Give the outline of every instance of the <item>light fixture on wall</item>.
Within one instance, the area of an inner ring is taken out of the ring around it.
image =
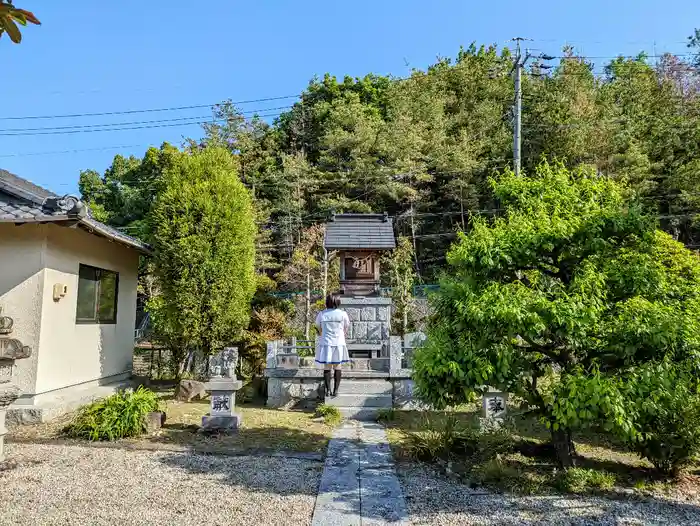
[[[66,296],[68,289],[67,285],[66,285],[58,283],[54,285],[53,290],[53,297],[54,301],[58,301],[62,298]]]

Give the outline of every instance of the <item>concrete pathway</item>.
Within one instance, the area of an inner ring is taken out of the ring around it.
[[[395,470],[392,456],[384,429],[379,424],[365,422],[349,421],[336,430],[328,446],[328,452],[313,515],[312,526],[330,526],[409,525],[404,497]]]

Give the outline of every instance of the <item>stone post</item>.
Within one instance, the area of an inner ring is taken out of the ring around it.
[[[390,340],[389,350],[390,366],[389,368],[390,376],[394,376],[401,370],[402,366],[402,338],[399,336],[390,336],[389,340]]]
[[[4,438],[7,432],[5,425],[6,414],[8,406],[14,402],[20,395],[20,388],[11,383],[12,377],[12,372],[15,360],[29,357],[31,354],[31,348],[23,345],[19,340],[7,337],[12,332],[13,324],[13,319],[7,316],[0,316],[0,463],[5,460],[4,451]]]
[[[482,421],[481,419],[482,428],[499,427],[502,423],[507,414],[507,404],[508,394],[493,388],[489,387],[487,391],[483,396],[482,401]]]
[[[276,340],[267,342],[267,355],[266,368],[273,369],[277,367],[277,363],[276,357],[279,351],[282,342]]]
[[[242,386],[242,382],[237,380],[235,370],[238,359],[238,349],[234,347],[226,348],[220,353],[211,357],[209,372],[211,377],[205,385],[205,389],[210,395],[210,414],[203,417],[201,432],[216,432],[231,433],[237,431],[241,423],[241,416],[235,412],[235,403],[236,393]]]

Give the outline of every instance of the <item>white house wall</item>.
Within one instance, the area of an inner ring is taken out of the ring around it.
[[[35,393],[39,394],[79,384],[105,379],[131,371],[134,340],[138,262],[138,255],[136,251],[76,228],[68,228],[49,224],[47,228],[47,240],[44,253],[45,271],[41,317],[40,349]],[[76,324],[77,291],[79,267],[80,263],[118,272],[119,276],[117,319],[117,324]],[[67,295],[58,301],[53,300],[53,284],[63,284],[68,286]]]
[[[34,392],[36,380],[42,314],[44,279],[44,268],[43,257],[47,225],[25,225],[17,226],[7,223],[0,223],[0,305],[3,315],[12,317],[14,321],[14,330],[10,336],[31,347],[32,353],[30,358],[17,361],[14,368],[13,381],[25,392]]]

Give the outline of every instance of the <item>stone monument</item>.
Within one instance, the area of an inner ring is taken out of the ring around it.
[[[13,329],[13,319],[7,316],[3,316],[0,308],[0,462],[5,461],[4,450],[4,437],[7,432],[5,425],[5,420],[7,407],[15,401],[20,395],[20,388],[11,383],[14,361],[18,359],[28,358],[31,354],[31,350],[29,346],[24,346],[20,341],[9,337]]]
[[[508,394],[489,387],[482,397],[482,418],[481,420],[482,428],[497,428],[502,424],[507,414],[507,404]]]
[[[237,380],[235,371],[238,360],[238,349],[234,347],[229,347],[217,354],[210,357],[209,368],[209,380],[205,385],[205,390],[210,394],[210,414],[203,417],[201,432],[228,433],[236,432],[241,423],[241,416],[235,412],[235,403],[236,393],[242,386],[242,382]]]

